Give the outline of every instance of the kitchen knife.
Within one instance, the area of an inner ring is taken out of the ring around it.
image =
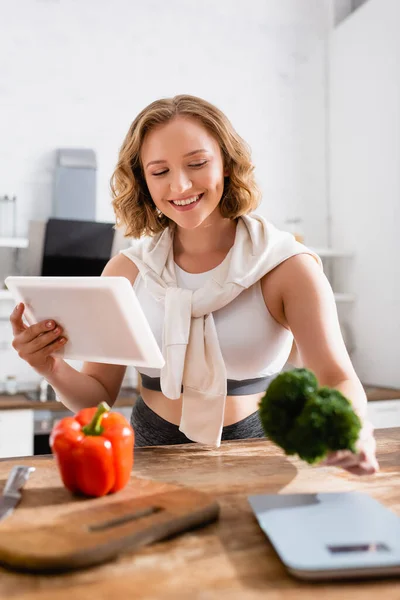
[[[21,499],[21,490],[28,479],[31,472],[35,471],[35,467],[18,466],[14,466],[11,471],[4,488],[2,496],[0,496],[0,521],[12,513],[12,512]]]

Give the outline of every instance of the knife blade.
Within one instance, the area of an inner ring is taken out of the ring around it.
[[[26,482],[29,478],[30,474],[35,471],[35,467],[29,467],[18,465],[12,468],[3,491],[2,496],[0,496],[0,521],[10,515],[19,502],[22,496],[21,491]]]

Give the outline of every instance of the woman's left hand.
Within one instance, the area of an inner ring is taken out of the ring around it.
[[[348,450],[341,450],[329,453],[325,459],[318,464],[322,466],[334,466],[342,468],[355,475],[370,475],[379,471],[379,465],[375,455],[376,449],[376,442],[373,433],[373,425],[368,421],[364,421],[363,426],[360,432],[359,438],[356,444],[357,452],[356,454]]]

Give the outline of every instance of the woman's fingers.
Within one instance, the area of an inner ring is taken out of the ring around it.
[[[46,357],[49,356],[60,348],[64,346],[67,340],[65,337],[61,336],[56,339],[34,354],[42,353],[41,354]]]
[[[372,474],[379,471],[379,465],[374,453],[370,453],[365,451],[360,451],[359,453],[355,454],[347,450],[343,450],[330,453],[326,459],[319,464],[323,466],[333,466],[344,469],[354,474],[361,475]]]
[[[41,352],[46,356],[50,354],[54,349],[54,344],[58,342],[64,343],[65,338],[61,336],[61,329],[57,327],[51,331],[40,334],[30,342],[24,343],[19,340],[14,341],[14,347],[18,352],[19,356],[25,360],[29,360],[40,352]]]
[[[348,455],[351,455],[355,456],[348,450],[337,450],[339,451],[334,451],[327,454],[326,458],[320,463],[324,465],[329,465],[336,464],[342,460],[346,459],[350,456]]]
[[[46,321],[42,321],[38,323],[27,328],[18,335],[18,344],[21,345],[29,344],[43,335],[50,333],[52,334],[56,328],[56,323],[52,320],[48,320]]]
[[[371,475],[379,471],[379,466],[378,462],[375,458],[369,459],[371,460],[360,461],[358,465],[347,467],[345,467],[347,471],[353,474],[360,475]]]
[[[10,316],[10,320],[12,327],[14,338],[12,342],[12,346],[18,353],[19,357],[25,361],[42,376],[52,372],[57,358],[50,356],[54,353],[64,347],[67,340],[63,334],[63,329],[55,321],[51,319],[29,326],[24,324],[22,318],[25,308],[24,304],[20,303],[15,308]]]
[[[19,304],[14,310],[10,318],[12,324],[14,336],[12,343],[13,348],[18,352],[19,357],[26,361],[29,365],[39,373],[43,375],[47,372],[51,371],[54,365],[54,359],[50,356],[64,346],[67,340],[63,334],[63,329],[53,320],[42,321],[29,327],[25,326],[22,321],[22,317],[24,306]]]
[[[27,329],[26,325],[22,322],[22,316],[25,308],[23,303],[19,303],[14,309],[10,316],[10,320],[12,328],[13,334],[15,336],[23,332]]]

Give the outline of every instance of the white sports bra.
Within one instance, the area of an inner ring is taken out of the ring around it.
[[[262,283],[258,282],[242,292],[231,302],[213,314],[219,342],[227,372],[227,379],[239,381],[274,375],[281,371],[289,356],[294,336],[274,319],[266,307],[261,288]],[[156,300],[145,287],[142,277],[138,274],[133,287],[158,344],[162,348],[162,336],[164,316],[164,304]],[[198,274],[192,274],[185,271],[175,264],[176,278],[179,287],[194,290],[203,286],[205,282],[217,268]],[[160,370],[140,368],[139,372],[153,378],[160,378]]]

